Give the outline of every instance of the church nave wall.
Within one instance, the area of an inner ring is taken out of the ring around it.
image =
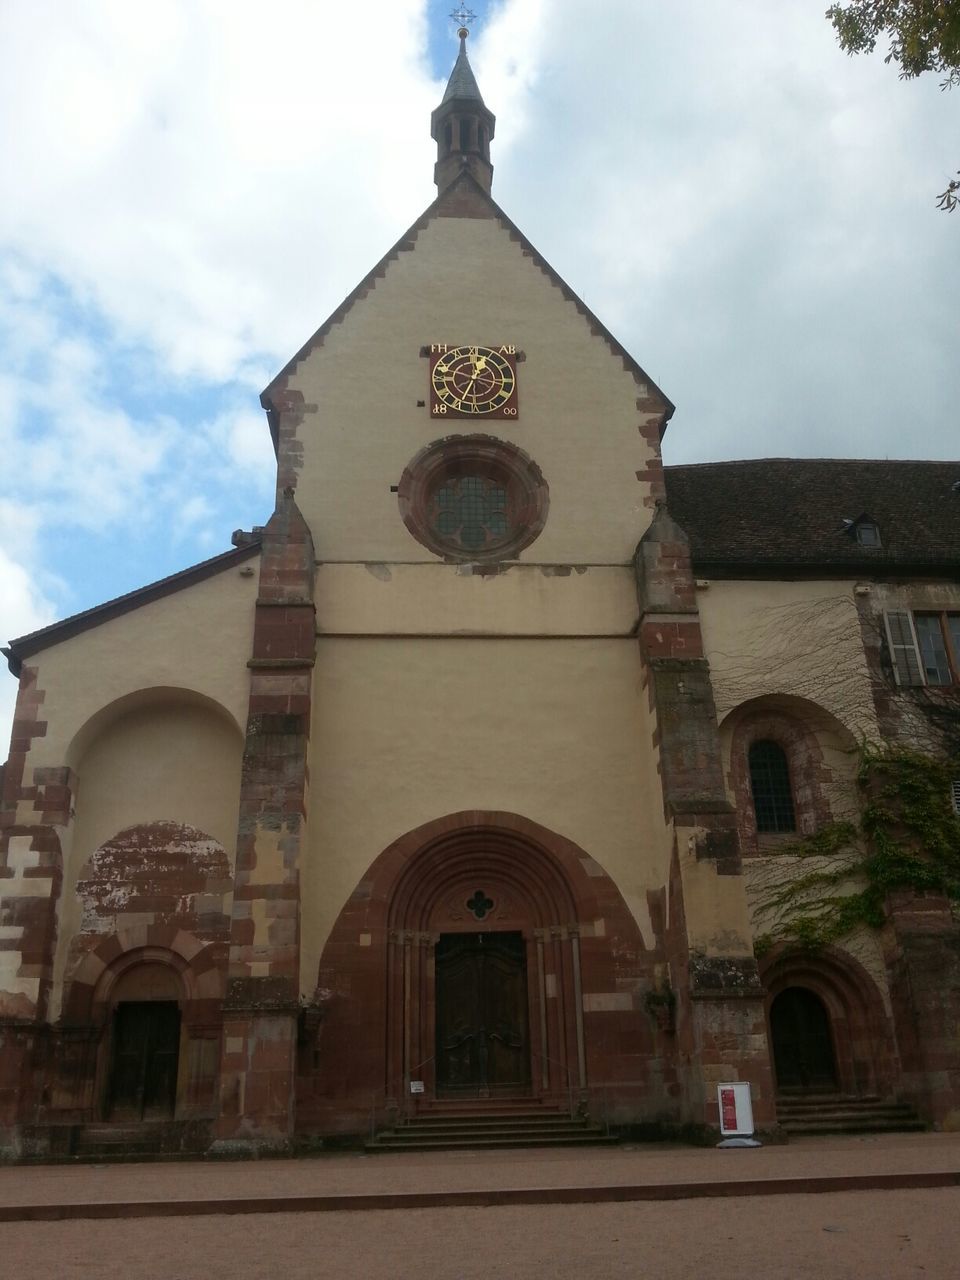
[[[550,828],[579,845],[614,879],[649,946],[652,934],[646,896],[666,883],[672,837],[664,819],[651,717],[635,639],[324,639],[318,643],[310,765],[309,857],[303,876],[301,983],[309,990],[316,974],[320,951],[337,915],[374,859],[403,833],[450,813],[479,809],[514,813]]]
[[[630,566],[512,564],[495,566],[434,564],[321,564],[317,570],[316,593],[318,629],[322,635],[373,635],[586,636],[629,637],[637,621],[636,587]]]

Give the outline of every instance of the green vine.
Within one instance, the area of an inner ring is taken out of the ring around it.
[[[758,958],[778,941],[789,940],[813,950],[845,937],[858,927],[880,928],[885,922],[888,895],[901,890],[942,895],[960,904],[960,821],[953,810],[950,797],[951,780],[960,775],[958,764],[939,760],[905,748],[864,747],[857,778],[865,799],[859,823],[833,822],[809,837],[784,846],[782,854],[800,859],[830,859],[830,865],[813,867],[766,888],[757,902],[757,915],[770,926],[754,942]]]

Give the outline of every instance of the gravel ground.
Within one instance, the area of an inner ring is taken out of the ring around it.
[[[0,1205],[223,1197],[244,1197],[514,1187],[588,1186],[837,1175],[884,1172],[960,1171],[960,1133],[932,1133],[805,1139],[748,1152],[652,1145],[610,1148],[548,1149],[364,1155],[348,1152],[311,1159],[228,1162],[189,1162],[106,1165],[0,1167]]]
[[[4,1280],[41,1280],[80,1277],[105,1280],[322,1280],[334,1278],[445,1280],[601,1280],[623,1277],[639,1280],[763,1280],[904,1280],[919,1277],[953,1280],[960,1270],[960,1192],[952,1190],[896,1191],[590,1206],[427,1210],[0,1225],[0,1274]]]

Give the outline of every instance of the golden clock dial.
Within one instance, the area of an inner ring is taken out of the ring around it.
[[[489,415],[503,417],[517,416],[515,357],[508,347],[494,348],[482,346],[459,346],[439,349],[432,362],[431,373],[432,411],[435,417],[449,414],[468,417]]]

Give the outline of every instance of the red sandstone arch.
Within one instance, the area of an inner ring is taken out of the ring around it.
[[[783,749],[787,759],[797,825],[797,836],[808,835],[838,815],[832,813],[824,788],[834,781],[833,773],[824,760],[824,745],[832,738],[835,745],[854,754],[857,748],[856,740],[850,731],[828,711],[808,699],[791,695],[767,695],[746,701],[729,712],[722,722],[720,732],[729,752],[728,788],[734,797],[741,837],[741,847],[745,853],[756,852],[765,846],[776,845],[783,837],[758,833],[752,795],[748,757],[751,744],[760,740],[772,740]]]
[[[809,952],[783,944],[772,949],[760,962],[760,975],[767,994],[766,1005],[769,1038],[769,1011],[774,998],[788,987],[806,988],[818,996],[825,1006],[830,1020],[840,1091],[852,1095],[878,1094],[885,1097],[894,1093],[898,1072],[893,1026],[876,984],[864,968],[853,956],[835,947],[826,947],[817,952]]]
[[[527,949],[535,1090],[539,1096],[567,1098],[569,1091],[617,1087],[646,1093],[655,1035],[642,998],[653,984],[654,963],[664,958],[646,946],[619,890],[600,865],[572,841],[517,814],[467,810],[438,819],[402,835],[375,860],[340,913],[321,956],[317,990],[324,1009],[322,1028],[311,1055],[302,1055],[298,1126],[305,1130],[345,1130],[368,1124],[371,1109],[408,1106],[404,1082],[410,1071],[426,1082],[428,1099],[432,1083],[433,947],[441,933],[498,930],[521,932]],[[468,912],[465,900],[480,887],[496,904],[481,922]]]
[[[203,831],[182,823],[161,820],[123,829],[95,849],[79,871],[76,892],[83,909],[82,926],[69,941],[64,974],[64,1012],[67,1017],[86,997],[82,993],[91,981],[98,982],[104,966],[93,958],[106,953],[107,967],[123,952],[149,947],[188,948],[187,960],[208,944],[220,944],[212,953],[220,969],[225,968],[230,921],[224,898],[232,885],[230,864],[225,848]]]
[[[150,993],[138,988],[137,975],[161,968],[169,970],[173,979],[165,998],[176,998],[182,1016],[176,1106],[176,1119],[211,1118],[215,1112],[227,953],[226,942],[207,943],[173,924],[141,924],[112,933],[84,956],[66,993],[59,1033],[73,1047],[60,1055],[53,1086],[63,1108],[80,1120],[104,1116],[111,1051],[111,1017],[117,999],[151,999]]]
[[[116,983],[137,965],[162,964],[171,967],[178,977],[183,993],[182,1010],[185,1020],[203,1021],[218,1016],[224,988],[227,955],[225,943],[206,943],[174,925],[136,925],[106,937],[80,961],[64,999],[62,1020],[66,1025],[101,1027],[108,1016]]]

